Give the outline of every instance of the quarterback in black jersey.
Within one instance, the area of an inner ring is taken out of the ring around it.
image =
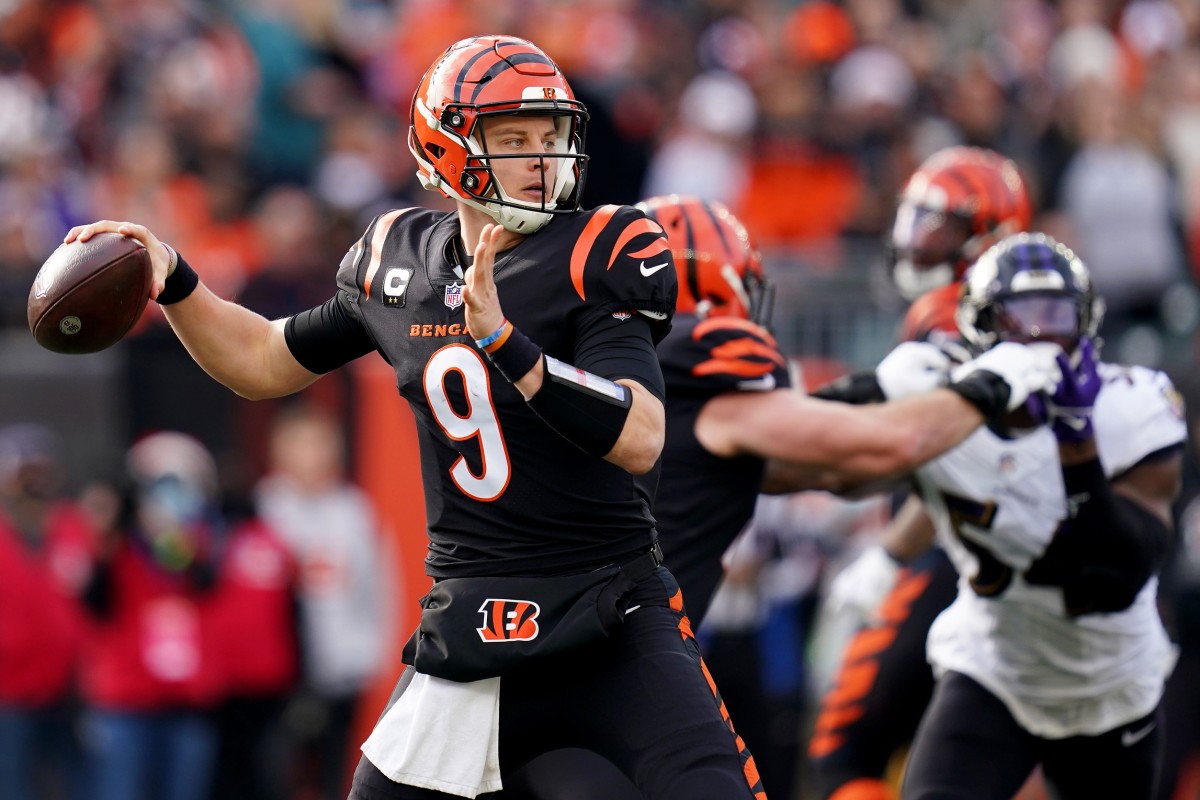
[[[610,206],[582,212],[576,203],[586,164],[583,148],[587,115],[556,65],[532,43],[506,36],[482,36],[459,41],[440,56],[423,78],[413,101],[409,142],[423,184],[456,200],[454,214],[402,208],[377,217],[342,261],[330,301],[286,320],[270,321],[211,293],[182,258],[140,224],[104,221],[71,229],[67,242],[114,230],[145,244],[155,265],[151,291],[191,355],[212,376],[246,398],[272,397],[298,391],[332,369],[375,350],[395,369],[398,390],[417,416],[430,543],[426,570],[435,580],[423,603],[420,629],[404,650],[407,666],[387,707],[365,744],[350,797],[360,800],[488,795],[502,790],[505,777],[539,753],[567,745],[599,752],[635,782],[644,797],[685,800],[764,798],[753,760],[738,738],[700,659],[675,581],[661,563],[650,507],[664,433],[663,384],[654,346],[669,330],[678,287],[662,227],[634,208]]]
[[[955,446],[986,420],[970,385],[991,369],[1004,370],[1014,392],[1004,406],[1046,384],[1034,356],[1023,350],[1010,352],[1018,369],[980,363],[963,366],[956,385],[874,406],[853,406],[807,397],[791,388],[786,360],[766,326],[771,293],[765,279],[758,250],[744,225],[723,204],[689,197],[669,196],[648,199],[637,206],[665,229],[680,282],[674,328],[657,348],[666,384],[666,438],[658,491],[653,508],[665,561],[678,581],[690,621],[700,623],[722,576],[721,555],[751,518],[757,496],[764,486],[775,492],[817,488],[848,489],[900,475]],[[541,787],[565,785],[582,775],[570,797],[604,800],[628,796],[600,762],[588,753],[560,751],[541,758],[518,776],[542,800],[556,796]],[[903,350],[894,362],[881,367],[879,379],[892,393],[906,393],[924,378],[925,366],[907,361]]]

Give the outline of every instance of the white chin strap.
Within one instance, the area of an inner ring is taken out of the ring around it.
[[[893,280],[901,295],[910,302],[924,294],[952,283],[954,279],[954,271],[951,265],[944,263],[928,268],[918,269],[910,259],[899,259],[893,267]]]
[[[553,214],[540,210],[543,206],[517,207],[492,203],[487,203],[482,209],[495,219],[502,227],[511,232],[521,234],[529,234],[541,229],[552,219]],[[530,206],[522,201],[510,200],[498,182],[494,182],[495,187],[501,198],[509,202],[518,203],[522,206]],[[545,208],[549,210],[557,207],[555,202],[545,203]]]

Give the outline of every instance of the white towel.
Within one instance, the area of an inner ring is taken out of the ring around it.
[[[461,684],[415,672],[413,679],[395,703],[379,721],[361,749],[368,760],[393,781],[468,798],[502,789],[498,751],[499,697],[500,681],[498,677]]]

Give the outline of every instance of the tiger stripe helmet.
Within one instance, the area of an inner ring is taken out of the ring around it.
[[[927,159],[909,179],[901,192],[889,244],[889,258],[893,279],[901,294],[908,300],[961,279],[968,266],[988,248],[1008,235],[1028,230],[1032,215],[1031,200],[1015,162],[993,151],[981,148],[958,146],[939,151]]]
[[[739,317],[766,326],[770,317],[773,292],[764,275],[760,253],[750,232],[725,205],[719,202],[677,195],[650,197],[636,206],[661,225],[667,235],[678,277],[679,293],[676,308],[678,312],[694,314],[702,318],[721,316]]]
[[[417,174],[424,187],[484,211],[509,231],[525,234],[533,233],[548,223],[553,214],[578,211],[587,158],[584,151],[587,110],[576,98],[559,67],[535,44],[512,36],[488,35],[464,39],[451,45],[427,70],[414,95],[410,111],[409,148],[418,163]],[[489,155],[480,123],[487,116],[517,114],[555,117],[558,136],[554,152],[542,154],[541,158],[560,160],[554,185],[540,204],[514,200],[507,195],[492,171],[493,159],[531,156]]]

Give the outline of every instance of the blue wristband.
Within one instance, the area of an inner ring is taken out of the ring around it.
[[[475,340],[477,347],[484,349],[491,345],[501,338],[509,321],[503,318],[502,322],[495,332],[484,338]]]

